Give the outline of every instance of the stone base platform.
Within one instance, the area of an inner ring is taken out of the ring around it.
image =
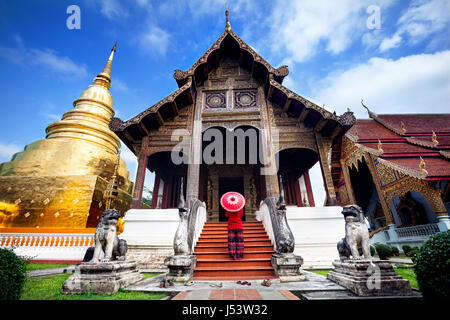
[[[413,293],[408,280],[404,279],[395,272],[392,265],[386,260],[335,260],[332,265],[336,268],[327,274],[328,279],[348,289],[359,296],[411,296]]]
[[[168,276],[174,278],[174,281],[186,281],[192,278],[194,273],[194,270],[197,264],[197,259],[195,255],[175,255],[166,258],[164,263],[169,269]]]
[[[282,282],[297,281],[301,281],[305,280],[305,276],[301,274],[301,265],[303,264],[303,260],[301,256],[295,255],[291,253],[289,254],[277,254],[272,255],[271,260],[271,264],[274,269],[276,274]]]
[[[103,294],[110,294],[118,292],[119,288],[128,286],[142,280],[143,276],[142,275],[137,267],[137,263],[133,261],[112,261],[110,262],[98,262],[100,263],[89,262],[81,263],[75,267],[75,273],[68,280],[64,282],[61,291],[64,294],[75,294],[85,292],[89,292]]]

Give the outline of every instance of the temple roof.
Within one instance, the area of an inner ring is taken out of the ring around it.
[[[221,59],[226,56],[238,60],[240,66],[248,70],[255,79],[264,86],[267,99],[276,107],[282,108],[290,117],[296,117],[308,127],[312,127],[318,132],[333,139],[344,134],[353,124],[356,120],[353,113],[349,111],[340,116],[330,112],[293,92],[282,85],[283,80],[289,73],[288,66],[274,68],[231,30],[225,30],[207,51],[186,71],[175,70],[174,76],[179,88],[167,97],[127,121],[116,118],[111,119],[110,129],[117,134],[122,141],[134,152],[133,144],[139,143],[143,136],[163,125],[165,121],[171,121],[178,113],[182,109],[194,102],[197,92],[197,87],[202,85],[204,81],[208,79],[209,72],[218,66]]]
[[[371,119],[357,120],[353,127],[347,132],[346,136],[370,152],[377,155],[381,162],[408,175],[428,180],[439,180],[450,179],[450,114],[391,114],[377,115],[368,109]]]

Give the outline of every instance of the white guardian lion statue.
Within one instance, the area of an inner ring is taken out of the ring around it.
[[[366,259],[371,259],[369,240],[369,234],[362,209],[357,205],[349,205],[344,207],[342,213],[345,218],[345,238],[338,242],[337,247],[339,254],[341,260],[346,260],[351,258],[359,260],[363,257]]]
[[[95,248],[91,262],[98,262],[102,251],[104,252],[104,257],[101,262],[106,262],[114,260],[124,261],[128,247],[126,241],[122,239],[119,239],[116,233],[118,220],[121,216],[117,210],[113,209],[108,209],[103,212],[96,229],[95,236]]]

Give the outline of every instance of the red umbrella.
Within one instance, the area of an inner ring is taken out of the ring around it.
[[[226,193],[222,196],[220,201],[221,205],[226,211],[231,212],[235,212],[239,211],[244,208],[246,202],[244,196],[237,192],[235,192],[231,191]]]

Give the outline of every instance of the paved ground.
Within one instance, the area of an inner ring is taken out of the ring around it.
[[[245,285],[237,284],[237,281],[194,281],[193,285],[187,286],[183,283],[176,283],[172,286],[165,288],[159,288],[160,281],[166,276],[164,274],[148,279],[127,287],[124,289],[147,292],[166,292],[174,296],[172,300],[300,300],[299,296],[311,293],[310,299],[323,299],[328,296],[328,299],[343,298],[347,299],[355,296],[345,288],[334,283],[328,280],[324,277],[308,271],[302,271],[306,277],[306,281],[292,282],[282,282],[277,279],[271,280],[271,287],[261,286],[262,280],[247,280],[252,285]]]
[[[306,280],[295,282],[282,282],[278,279],[271,279],[271,287],[261,286],[262,280],[247,280],[243,279],[240,281],[248,281],[252,285],[245,285],[237,284],[237,281],[194,281],[192,286],[187,286],[183,283],[174,283],[174,285],[166,288],[159,288],[160,281],[165,278],[165,274],[146,279],[125,288],[127,290],[145,292],[167,292],[173,300],[302,300],[325,300],[348,299],[370,299],[357,296],[345,288],[329,280],[325,277],[314,273],[303,270]],[[33,277],[44,276],[63,273],[71,273],[75,270],[73,265],[68,267],[28,271],[28,276]],[[414,292],[414,296],[408,298],[419,298],[422,296],[418,292]],[[397,298],[395,297],[382,297],[385,298]]]
[[[389,258],[390,263],[391,262],[398,263],[409,264],[413,264],[412,260],[409,258],[402,258],[393,257]]]
[[[31,277],[35,277],[51,275],[65,273],[71,273],[74,271],[75,267],[76,266],[70,266],[66,267],[60,268],[42,269],[29,271],[27,272],[27,276]]]

